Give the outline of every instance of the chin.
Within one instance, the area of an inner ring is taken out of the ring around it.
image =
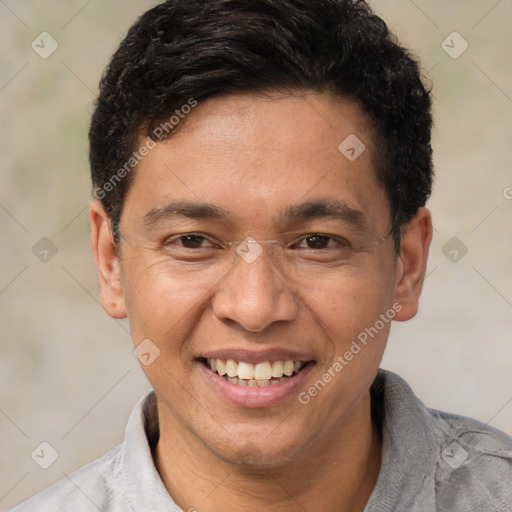
[[[301,450],[302,446],[299,446],[295,443],[291,442],[289,438],[278,441],[269,437],[266,439],[260,434],[256,433],[253,441],[247,438],[236,441],[231,438],[226,440],[226,442],[221,444],[218,442],[208,448],[217,457],[227,463],[241,468],[245,468],[252,471],[273,469],[287,464],[294,459]]]

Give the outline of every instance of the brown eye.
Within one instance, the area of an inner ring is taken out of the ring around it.
[[[337,247],[341,248],[347,245],[344,241],[335,238],[331,236],[316,233],[304,236],[299,240],[295,243],[295,247],[299,249],[309,249],[316,250],[331,249]]]
[[[305,238],[306,243],[309,249],[323,249],[328,247],[331,237],[323,235],[312,235]]]
[[[198,235],[183,235],[176,239],[176,240],[180,242],[179,244],[186,248],[193,249],[202,248],[202,243],[206,240],[205,237]]]

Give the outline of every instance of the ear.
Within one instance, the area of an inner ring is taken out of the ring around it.
[[[90,205],[89,210],[89,217],[91,229],[91,246],[93,255],[98,269],[100,293],[100,301],[102,306],[107,313],[114,318],[119,319],[127,317],[126,312],[122,282],[120,265],[112,233],[111,222],[100,200],[94,199]]]
[[[403,307],[396,315],[394,320],[403,321],[411,319],[416,315],[420,296],[426,272],[428,253],[432,237],[432,221],[430,211],[426,208],[420,208],[414,218],[402,228],[401,245],[401,252],[397,262],[397,277],[395,285],[395,300]]]

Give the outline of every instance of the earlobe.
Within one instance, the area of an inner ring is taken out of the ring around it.
[[[89,217],[91,229],[91,248],[98,270],[100,294],[100,301],[102,306],[109,315],[117,319],[125,318],[127,316],[125,307],[120,265],[118,256],[112,233],[110,219],[100,201],[96,199],[91,202],[89,209]]]
[[[428,253],[432,237],[432,225],[431,214],[427,208],[420,208],[414,218],[402,228],[401,251],[397,267],[395,290],[395,300],[403,307],[394,318],[399,321],[405,321],[414,317],[417,313],[419,300],[426,272]]]

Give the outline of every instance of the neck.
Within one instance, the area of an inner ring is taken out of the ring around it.
[[[370,396],[368,392],[356,406],[346,423],[306,448],[293,460],[284,465],[260,467],[235,466],[218,458],[201,443],[190,431],[186,431],[175,419],[166,414],[163,406],[159,405],[160,439],[155,452],[155,462],[163,482],[176,503],[185,511],[215,512],[219,510],[270,510],[274,512],[294,512],[298,510],[321,510],[325,512],[362,512],[376,484],[381,464],[381,442],[380,431],[371,421]]]

